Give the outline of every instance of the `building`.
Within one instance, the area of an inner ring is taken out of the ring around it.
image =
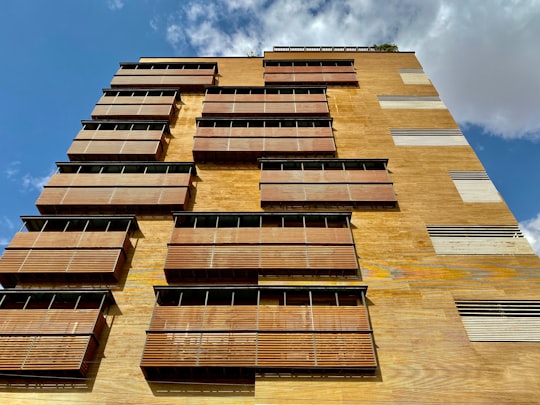
[[[228,403],[235,404],[540,403],[540,261],[522,235],[515,220],[412,52],[378,52],[370,48],[278,47],[261,57],[141,58],[139,62],[122,63],[67,152],[67,156],[35,202],[41,216],[21,216],[23,224],[0,260],[0,280],[5,288],[0,294],[0,398],[8,403]]]

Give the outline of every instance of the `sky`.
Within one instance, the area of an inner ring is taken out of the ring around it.
[[[1,0],[0,6],[0,138],[0,252],[22,225],[20,215],[38,215],[34,204],[44,185],[55,170],[55,161],[67,161],[66,152],[81,126],[80,120],[90,119],[90,113],[121,62],[137,61],[141,56],[245,56],[252,53],[260,56],[274,46],[362,46],[384,43],[396,43],[402,51],[415,51],[418,58],[519,223],[536,252],[540,254],[540,47],[540,0],[270,0]]]

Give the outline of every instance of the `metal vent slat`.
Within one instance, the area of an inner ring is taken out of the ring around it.
[[[428,225],[427,228],[428,232],[431,237],[499,237],[524,238],[519,226],[515,225],[484,226],[479,225],[465,226],[454,226],[450,225],[438,226]]]
[[[392,136],[463,136],[463,134],[459,128],[439,129],[421,129],[417,128],[407,129],[398,128],[390,129]],[[380,100],[383,96],[379,96]]]
[[[449,171],[450,175],[453,181],[454,180],[491,180],[485,171]]]

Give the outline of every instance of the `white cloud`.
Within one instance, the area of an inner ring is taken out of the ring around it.
[[[5,174],[8,179],[12,179],[16,177],[19,172],[19,168],[21,163],[20,161],[14,161],[9,163],[8,163],[6,169],[5,167],[4,172]]]
[[[540,212],[536,217],[519,223],[520,227],[523,233],[535,251],[537,255],[540,255]]]
[[[167,27],[166,37],[167,41],[168,42],[175,48],[176,48],[180,45],[179,44],[183,42],[183,33],[180,25],[174,24],[172,24]]]
[[[29,174],[25,174],[25,175],[21,177],[21,183],[23,190],[36,190],[41,191],[47,183],[56,170],[45,176],[33,176]]]
[[[124,6],[125,5],[124,0],[107,0],[107,4],[110,10],[114,10],[113,11],[122,9]]]
[[[536,72],[540,63],[540,52],[537,52],[540,35],[540,0],[498,0],[473,2],[462,0],[387,0],[383,2],[372,0],[346,0],[335,2],[320,0],[274,0],[263,3],[253,0],[218,0],[202,2],[191,0],[182,4],[177,20],[170,21],[166,34],[167,40],[179,54],[189,45],[200,55],[244,56],[250,51],[260,54],[276,45],[371,45],[375,43],[396,42],[402,50],[414,50],[457,120],[461,124],[473,124],[481,126],[491,133],[507,138],[540,138],[540,76]]]

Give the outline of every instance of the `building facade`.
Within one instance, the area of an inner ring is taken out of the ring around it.
[[[360,47],[277,47],[260,57],[148,58],[122,64],[71,144],[66,157],[35,203],[41,215],[21,217],[23,224],[0,261],[0,397],[7,403],[226,403],[235,404],[540,403],[540,262],[461,131],[412,52],[382,52]]]

